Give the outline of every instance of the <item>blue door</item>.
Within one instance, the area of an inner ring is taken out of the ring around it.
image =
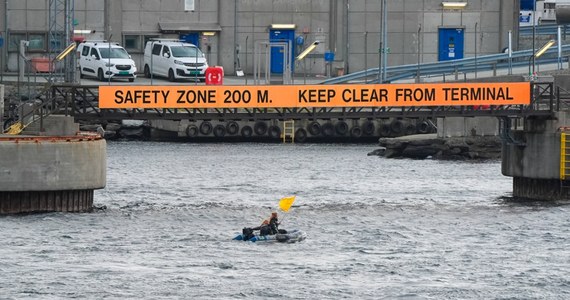
[[[199,33],[197,32],[190,32],[192,33],[188,33],[180,34],[179,37],[183,42],[185,42],[193,44],[199,48],[200,48],[199,41]]]
[[[445,61],[449,60],[462,59],[464,56],[464,30],[461,28],[439,28],[439,61]]]
[[[293,72],[294,63],[293,65],[294,57],[294,49],[293,45],[295,32],[294,30],[271,29],[270,32],[270,36],[269,38],[270,42],[288,42],[290,46],[290,63],[291,69]],[[284,62],[283,55],[284,51],[283,47],[271,47],[271,72],[273,73],[282,74],[284,70]]]

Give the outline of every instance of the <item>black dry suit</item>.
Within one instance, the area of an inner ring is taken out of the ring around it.
[[[279,223],[277,217],[273,217],[275,218],[271,218],[269,222],[270,234],[275,234],[279,233],[279,228],[278,230]]]

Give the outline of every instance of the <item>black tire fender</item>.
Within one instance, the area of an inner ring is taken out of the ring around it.
[[[220,124],[218,124],[213,128],[213,132],[215,137],[224,137],[226,133],[226,129],[224,125]]]
[[[295,132],[295,142],[302,143],[306,142],[307,138],[307,131],[303,128],[298,128]]]
[[[194,137],[198,135],[198,128],[197,126],[192,124],[193,125],[188,125],[186,129],[186,133],[188,137]]]
[[[368,120],[363,123],[362,128],[363,134],[366,135],[371,136],[369,135],[374,135],[375,129],[376,131],[375,125],[372,121]]]
[[[396,134],[400,134],[402,133],[404,129],[404,125],[402,121],[400,120],[393,120],[390,124],[390,128],[392,132]]]
[[[253,134],[253,130],[251,126],[247,125],[241,128],[241,136],[245,138],[250,138]]]
[[[405,134],[408,135],[412,135],[416,133],[416,126],[414,124],[410,123],[409,123],[405,125]]]
[[[226,131],[228,135],[234,135],[238,133],[239,131],[239,127],[238,123],[234,121],[231,121],[226,124]]]
[[[391,128],[389,124],[382,123],[384,124],[381,124],[379,131],[380,136],[389,136],[391,133]]]
[[[317,121],[313,121],[308,124],[307,129],[308,133],[309,133],[314,136],[317,136],[321,134],[321,125]]]
[[[348,124],[344,121],[337,121],[335,125],[335,131],[339,136],[343,136],[347,134],[349,132],[349,128]]]
[[[350,129],[350,136],[354,138],[359,138],[361,137],[363,133],[362,129],[359,126],[355,126]]]
[[[321,132],[323,136],[327,137],[331,137],[333,136],[335,131],[334,126],[331,122],[326,122],[328,123],[323,124],[321,128]]]
[[[203,121],[200,125],[199,130],[202,135],[207,135],[211,133],[213,128],[212,124],[208,121]]]
[[[280,127],[276,126],[277,125],[273,125],[269,127],[268,132],[269,136],[274,139],[278,139],[281,138],[281,131]]]
[[[267,123],[262,121],[259,121],[254,124],[254,128],[253,128],[256,135],[260,135],[261,136],[266,134],[267,132],[268,127]]]
[[[423,121],[419,123],[418,123],[416,127],[417,127],[417,131],[422,134],[426,134],[430,132],[430,125],[427,121]]]

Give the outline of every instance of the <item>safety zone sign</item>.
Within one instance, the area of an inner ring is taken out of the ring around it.
[[[368,84],[346,85],[290,85],[268,86],[99,86],[99,107],[103,109],[108,108],[130,109],[135,108],[289,108],[316,107],[382,107],[405,106],[459,106],[482,105],[530,105],[531,91],[529,82],[510,82],[506,83],[448,83],[426,84]]]

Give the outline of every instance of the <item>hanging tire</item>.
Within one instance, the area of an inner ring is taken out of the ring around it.
[[[335,132],[340,136],[344,136],[349,132],[349,128],[348,124],[344,121],[337,121],[335,125]]]
[[[375,125],[372,121],[368,120],[364,122],[362,126],[362,130],[363,134],[368,136],[373,135],[374,135],[375,129]]]
[[[274,125],[273,125],[269,127],[268,132],[269,136],[274,139],[278,139],[281,138],[281,130],[278,126]]]
[[[254,131],[256,135],[260,135],[261,136],[266,134],[267,132],[268,126],[265,122],[261,121],[259,121],[254,124]]]
[[[195,125],[188,125],[186,129],[186,133],[188,137],[196,137],[198,135],[198,131],[199,131],[197,126]]]
[[[202,135],[209,135],[212,131],[213,127],[211,123],[207,121],[203,121],[200,125],[200,126],[199,130]]]
[[[391,129],[389,124],[382,123],[384,124],[381,124],[379,131],[380,136],[384,136],[385,137],[390,135],[391,133]]]
[[[306,129],[300,128],[296,130],[295,135],[295,142],[302,143],[306,142],[307,138],[307,131],[305,130]]]
[[[251,126],[247,125],[245,126],[243,126],[241,130],[241,136],[244,138],[250,138],[253,134],[253,130]]]
[[[416,126],[414,124],[410,123],[409,123],[405,125],[405,135],[412,135],[416,133]]]
[[[421,134],[426,134],[430,132],[430,128],[431,128],[430,124],[426,121],[421,121],[423,122],[418,123],[416,127],[417,127],[417,132]]]
[[[226,133],[226,129],[224,125],[218,124],[213,128],[213,132],[215,137],[220,137],[218,138],[224,137]]]
[[[361,137],[363,133],[362,129],[358,126],[355,126],[350,129],[350,136],[353,138],[359,138]]]
[[[334,134],[335,130],[333,124],[330,122],[326,122],[328,123],[323,124],[321,129],[322,135],[326,137],[330,137],[334,136]]]
[[[308,133],[314,136],[317,136],[321,134],[321,125],[317,121],[313,121],[308,124],[307,129]]]
[[[393,120],[390,124],[390,128],[393,133],[397,135],[402,134],[402,133],[404,130],[404,125],[402,121],[400,120]]]
[[[227,123],[226,127],[226,131],[228,135],[234,135],[238,133],[239,131],[239,127],[238,123],[234,121],[231,121]]]

